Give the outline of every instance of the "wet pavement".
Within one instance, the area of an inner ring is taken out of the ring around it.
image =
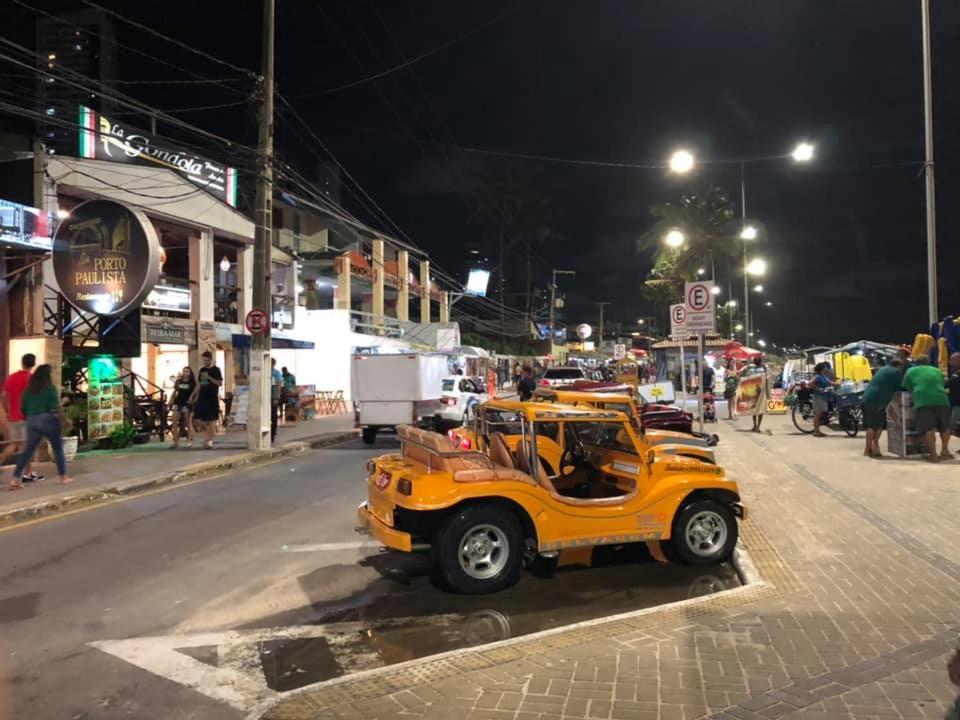
[[[329,604],[318,603],[312,607],[323,634],[319,637],[263,642],[258,649],[267,685],[280,692],[347,674],[382,667],[435,654],[495,642],[568,625],[709,594],[739,586],[737,575],[729,565],[704,569],[653,562],[642,546],[630,546],[620,549],[604,548],[593,551],[593,566],[562,567],[552,579],[526,572],[516,586],[491,596],[462,596],[445,593],[430,585],[425,559],[399,557],[391,553],[373,556],[366,561],[386,576],[350,598]],[[283,626],[293,620],[302,625],[302,613],[290,616],[264,619],[266,624]]]

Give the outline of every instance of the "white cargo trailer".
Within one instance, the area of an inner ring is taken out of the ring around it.
[[[362,429],[363,442],[373,444],[379,429],[393,430],[399,424],[420,424],[426,419],[431,419],[438,415],[443,378],[450,374],[448,355],[432,353],[404,353],[402,354],[354,355],[352,361],[351,384],[353,401],[356,409],[356,425]]]

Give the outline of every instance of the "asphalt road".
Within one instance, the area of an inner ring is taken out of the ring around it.
[[[703,570],[660,565],[628,555],[594,558],[602,567],[561,572],[554,580],[526,575],[517,587],[487,599],[448,596],[431,587],[418,561],[381,553],[353,533],[356,505],[364,498],[363,467],[364,459],[394,446],[391,438],[382,438],[374,450],[352,443],[184,487],[134,498],[0,534],[0,718],[112,720],[163,716],[166,720],[236,718],[270,695],[341,674],[713,591],[736,584],[730,568]]]

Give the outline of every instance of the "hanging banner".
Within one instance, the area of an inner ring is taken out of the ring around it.
[[[234,208],[237,203],[237,169],[207,159],[191,151],[176,146],[175,141],[150,135],[122,122],[115,122],[87,106],[79,106],[79,156],[84,158],[170,169]]]
[[[160,244],[153,225],[143,212],[110,200],[94,200],[77,205],[57,228],[54,238],[52,259],[55,276],[61,293],[69,303],[79,310],[105,316],[121,316],[138,307],[143,299],[153,290],[160,272]]]

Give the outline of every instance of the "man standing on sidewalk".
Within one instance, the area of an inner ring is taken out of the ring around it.
[[[908,370],[903,379],[902,388],[911,392],[915,414],[915,429],[924,437],[930,462],[938,462],[942,459],[949,459],[953,457],[948,448],[950,436],[950,406],[945,387],[944,377],[939,368],[931,366],[929,356],[921,355],[915,359],[916,365]],[[938,456],[936,449],[936,436],[938,432],[941,436],[942,448]]]
[[[4,461],[11,455],[22,452],[24,448],[26,437],[26,420],[21,409],[21,399],[36,364],[36,358],[34,354],[28,353],[22,356],[21,365],[21,370],[10,375],[3,384],[3,394],[6,404],[9,423],[10,444],[1,457]],[[24,458],[25,464],[22,476],[24,481],[29,482],[43,478],[32,472],[32,458]]]
[[[271,374],[271,443],[275,442],[277,432],[281,401],[283,384],[283,376],[281,371],[276,368],[276,358],[271,360],[272,369]]]
[[[864,455],[868,457],[883,457],[879,445],[879,440],[886,425],[886,410],[895,392],[899,391],[903,378],[903,362],[899,359],[893,359],[888,366],[879,369],[874,375],[862,398],[862,406],[864,422],[866,429],[866,442]]]
[[[954,435],[960,435],[960,352],[951,354],[949,361],[949,369],[948,373],[947,386],[951,411],[951,430]]]

